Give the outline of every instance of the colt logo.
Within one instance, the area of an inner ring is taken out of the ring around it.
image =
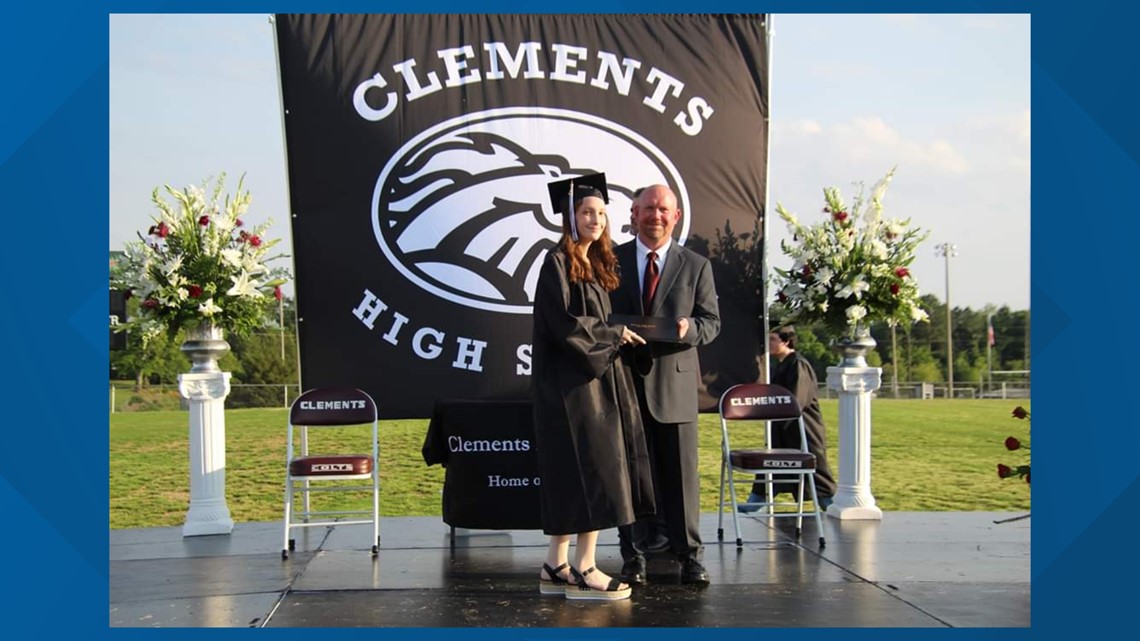
[[[312,464],[312,472],[351,472],[353,468],[351,464],[341,463],[327,463],[323,464]]]
[[[691,213],[684,184],[672,162],[646,138],[608,120],[574,111],[535,107],[496,109],[454,118],[423,131],[396,152],[378,177],[372,203],[374,233],[385,256],[409,281],[441,298],[473,308],[504,313],[530,313],[539,269],[546,252],[557,244],[561,234],[561,216],[554,213],[548,199],[547,183],[604,170],[609,181],[610,234],[617,244],[632,239],[627,227],[633,190],[655,182],[672,187],[685,214],[674,235],[682,245],[688,234]]]
[[[802,462],[796,461],[767,460],[763,462],[763,468],[802,468]]]

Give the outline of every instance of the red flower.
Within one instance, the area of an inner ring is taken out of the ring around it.
[[[848,214],[843,211],[833,212],[833,218],[838,222],[842,223],[848,218]]]
[[[898,295],[898,294],[900,290],[900,286],[896,283],[892,283],[890,286],[890,290],[893,295]]]
[[[244,224],[242,220],[240,219],[235,219],[235,227],[242,227]]]
[[[250,235],[248,239],[249,244],[254,247],[259,247],[261,243],[260,237],[256,235]]]
[[[1022,442],[1019,438],[1012,436],[1008,436],[1004,441],[1004,445],[1008,451],[1025,451],[1026,460],[1025,464],[1020,464],[1013,468],[1003,464],[998,464],[998,474],[1000,478],[1019,477],[1025,477],[1027,484],[1030,483],[1031,466],[1028,460],[1028,455],[1030,448],[1028,441]],[[1030,412],[1021,406],[1017,406],[1012,412],[1012,417],[1028,421]]]
[[[900,278],[905,278],[910,275],[908,268],[904,267],[900,267],[895,270],[895,274]]]
[[[155,235],[161,238],[166,238],[169,234],[169,228],[165,222],[160,222],[158,225],[150,227],[148,231],[148,235]]]
[[[281,301],[283,296],[280,286],[276,286],[274,292],[274,296],[276,300]]]
[[[189,296],[193,298],[199,298],[203,290],[201,286],[195,285],[190,285],[188,289]]]
[[[209,225],[210,220],[208,215],[204,215],[199,218],[198,223],[199,225],[204,227]]]
[[[158,305],[158,300],[151,298],[147,298],[149,299],[144,300],[142,304],[143,307],[150,309],[156,308]]]
[[[805,264],[802,269],[802,273],[805,278],[810,278],[813,272],[811,266]]]

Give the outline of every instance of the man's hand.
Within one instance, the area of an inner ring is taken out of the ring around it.
[[[684,338],[689,328],[689,322],[687,317],[683,317],[677,320],[678,337],[682,339]]]

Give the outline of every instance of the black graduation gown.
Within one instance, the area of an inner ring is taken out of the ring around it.
[[[828,462],[826,430],[818,400],[818,385],[817,378],[810,362],[794,352],[774,366],[770,379],[771,383],[782,386],[792,392],[801,406],[808,443],[808,450],[815,455],[817,460],[816,476],[817,491],[821,497],[833,496],[838,488]],[[797,423],[793,421],[773,421],[773,446],[779,448],[797,448],[801,447]],[[796,483],[776,485],[780,491],[795,492]]]
[[[655,512],[647,448],[632,378],[620,355],[621,326],[609,326],[610,301],[607,292],[595,283],[569,283],[566,254],[558,248],[549,252],[541,268],[535,295],[532,356],[532,387],[536,451],[539,472],[542,526],[546,534],[573,534],[616,527]]]

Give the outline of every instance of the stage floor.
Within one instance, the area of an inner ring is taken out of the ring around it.
[[[370,554],[370,525],[296,529],[296,550],[288,560],[281,560],[282,523],[238,523],[230,535],[182,538],[180,527],[110,531],[110,625],[114,627],[809,627],[1024,627],[1030,625],[1030,519],[994,524],[1017,514],[980,512],[885,513],[882,522],[824,520],[825,548],[818,549],[815,521],[805,518],[803,538],[796,543],[792,520],[741,516],[744,547],[738,551],[730,515],[725,515],[725,542],[717,543],[717,514],[702,515],[701,528],[711,585],[703,588],[679,584],[679,565],[667,559],[650,560],[650,585],[635,587],[631,600],[611,603],[569,601],[538,595],[537,578],[547,540],[539,531],[461,531],[452,552],[449,528],[436,517],[394,517],[381,519],[381,551],[374,561]],[[616,531],[602,532],[598,553],[599,567],[614,575],[621,569]]]

